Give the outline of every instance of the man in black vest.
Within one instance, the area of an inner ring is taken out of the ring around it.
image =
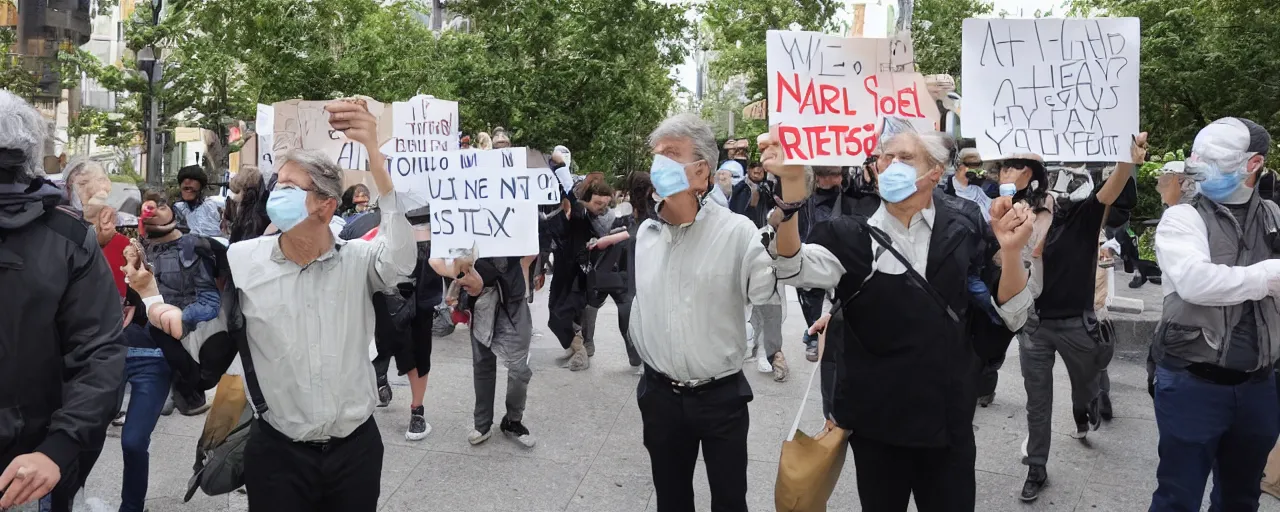
[[[974,307],[968,276],[980,274],[987,261],[985,225],[978,216],[964,213],[972,205],[935,189],[949,156],[945,134],[907,132],[888,138],[879,162],[877,181],[881,204],[870,218],[845,215],[816,225],[802,246],[795,215],[804,205],[805,192],[803,168],[783,165],[780,146],[774,141],[762,145],[767,169],[781,178],[783,220],[778,232],[776,274],[784,284],[822,289],[836,288],[837,313],[848,320],[831,324],[843,328],[828,333],[826,354],[837,366],[832,419],[850,431],[862,508],[872,511],[905,511],[913,493],[918,511],[974,509],[976,446],[972,427],[979,356],[1005,347],[978,347],[967,330],[972,318],[987,314]],[[995,200],[991,214],[1005,273],[991,286],[993,307],[1011,328],[1020,327],[1031,305],[1020,253],[1030,235],[1032,218],[1029,209],[1003,198]]]

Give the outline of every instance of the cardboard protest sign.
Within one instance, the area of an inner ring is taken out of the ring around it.
[[[1036,153],[1051,161],[1105,161],[1128,160],[1131,137],[1139,132],[1139,20],[1135,18],[1104,18],[1100,19],[965,19],[963,27],[962,82],[965,96],[961,124],[965,136],[974,138],[984,160],[1012,153]]]
[[[846,38],[812,32],[784,31],[768,31],[767,37],[768,99],[769,124],[775,127],[788,164],[817,165],[860,165],[875,148],[874,130],[880,119],[889,116],[923,120],[935,125],[940,117],[935,104],[929,96],[923,75],[916,73],[909,35],[892,39]]]
[[[388,158],[388,167],[403,208],[411,209],[416,207],[405,203],[405,197],[424,197],[431,207],[432,257],[449,258],[450,251],[477,248],[481,257],[527,256],[538,253],[538,199],[541,194],[537,172],[527,168],[527,151],[523,148],[397,154]],[[545,183],[543,187],[555,187],[555,183]]]
[[[419,153],[443,151],[455,151],[459,149],[459,127],[458,102],[443,100],[424,95],[418,95],[405,102],[395,102],[392,106],[392,138],[381,147],[383,154],[404,153]]]
[[[370,153],[363,145],[350,140],[341,132],[333,129],[329,122],[329,113],[323,109],[331,101],[314,101],[290,100],[273,104],[271,108],[274,112],[272,149],[273,157],[277,157],[284,152],[295,149],[308,149],[321,151],[330,157],[340,168],[367,171]],[[364,99],[371,114],[379,120],[379,141],[391,138],[391,117],[387,109],[382,103],[368,99]]]
[[[270,105],[258,104],[255,127],[257,135],[257,165],[262,175],[267,177],[275,173],[274,167],[273,140],[274,111]]]

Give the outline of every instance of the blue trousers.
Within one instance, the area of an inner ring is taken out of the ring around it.
[[[1233,386],[1214,384],[1184,371],[1157,367],[1155,375],[1155,408],[1159,437],[1158,487],[1152,497],[1151,512],[1199,511],[1207,479],[1212,471],[1213,485],[1210,512],[1256,511],[1259,505],[1260,483],[1268,456],[1280,433],[1280,407],[1274,373],[1269,372],[1267,377]]]
[[[128,357],[126,361],[126,378],[131,390],[129,404],[121,436],[124,465],[120,512],[143,512],[148,488],[149,464],[149,446],[152,433],[156,425],[170,388],[171,371],[164,357]]]

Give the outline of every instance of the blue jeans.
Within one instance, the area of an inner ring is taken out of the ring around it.
[[[1152,498],[1151,511],[1199,511],[1207,478],[1212,470],[1214,487],[1212,491],[1210,511],[1258,510],[1260,494],[1260,482],[1268,456],[1280,433],[1280,410],[1274,373],[1268,372],[1268,377],[1233,386],[1214,384],[1184,371],[1157,367],[1155,375],[1155,410],[1159,435],[1159,463],[1157,471],[1158,487]]]
[[[128,357],[126,361],[126,380],[131,389],[129,404],[121,437],[124,467],[120,512],[143,512],[148,486],[149,464],[149,446],[152,433],[156,425],[170,388],[171,371],[164,357]]]

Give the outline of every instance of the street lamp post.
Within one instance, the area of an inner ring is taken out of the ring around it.
[[[146,100],[144,104],[144,125],[143,129],[146,140],[145,148],[147,156],[146,181],[152,185],[160,185],[162,181],[163,157],[163,134],[158,132],[158,117],[159,103],[156,93],[156,85],[160,82],[163,66],[160,56],[155,48],[149,46],[140,50],[137,55],[138,67],[146,78],[148,83]],[[159,24],[162,6],[162,0],[151,0],[152,12],[152,27]]]

